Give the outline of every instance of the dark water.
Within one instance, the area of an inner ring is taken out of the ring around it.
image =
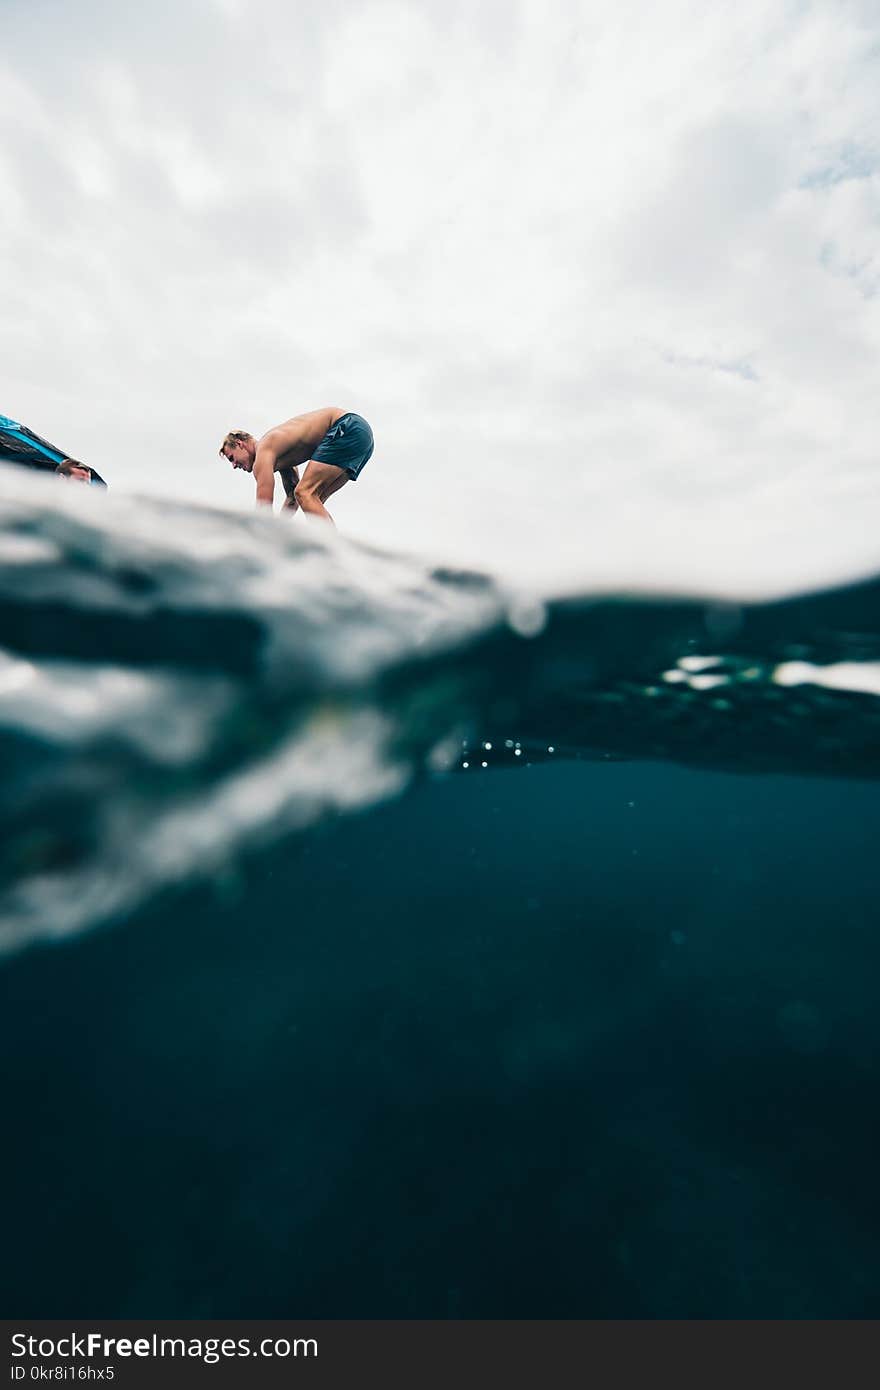
[[[9,1137],[2,1152],[6,1244],[2,1305],[10,1316],[625,1317],[865,1317],[880,1313],[880,1219],[875,1162],[880,1046],[876,893],[878,699],[865,688],[880,648],[876,584],[753,607],[692,601],[592,600],[513,614],[488,581],[384,569],[385,561],[294,547],[303,582],[286,611],[269,613],[180,542],[171,559],[152,535],[121,579],[110,531],[19,509],[6,534],[53,539],[54,556],[20,555],[3,570],[5,673],[18,695],[4,704],[2,1035]],[[847,689],[781,684],[781,665],[848,663]],[[721,682],[701,687],[681,661],[711,655]],[[238,528],[235,541],[256,573],[249,537],[270,533]],[[331,592],[335,628],[313,596]],[[146,682],[119,690],[113,672]],[[101,691],[89,708],[69,695]]]

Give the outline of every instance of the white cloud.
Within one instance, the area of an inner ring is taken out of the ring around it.
[[[875,378],[878,342],[880,181],[880,14],[872,4],[746,0],[731,9],[694,0],[478,4],[206,0],[144,9],[12,0],[1,13],[0,111],[4,124],[0,342],[8,365],[0,407],[94,464],[121,490],[162,492],[248,508],[252,486],[215,456],[227,427],[266,428],[295,411],[332,403],[364,411],[375,427],[377,451],[361,481],[338,496],[335,515],[349,535],[496,565],[571,587],[605,576],[714,582],[797,582],[871,564],[870,506],[876,502]]]

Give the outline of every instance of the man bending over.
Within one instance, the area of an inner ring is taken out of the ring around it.
[[[371,427],[360,415],[333,408],[324,408],[297,416],[270,430],[258,440],[246,431],[234,430],[227,434],[219,451],[234,467],[254,474],[257,502],[271,506],[274,501],[276,472],[280,475],[286,494],[284,509],[295,511],[299,506],[305,512],[333,521],[323,504],[349,480],[357,478],[374,451]],[[299,464],[308,464],[302,479],[299,473]]]

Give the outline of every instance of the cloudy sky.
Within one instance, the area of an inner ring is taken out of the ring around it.
[[[101,470],[114,490],[202,500],[235,511],[253,507],[253,483],[216,457],[227,428],[261,431],[300,411],[330,404],[363,412],[374,426],[377,452],[360,480],[334,500],[342,532],[384,545],[488,565],[567,589],[614,578],[755,590],[866,571],[876,560],[880,264],[880,4],[868,0],[444,0],[152,0],[150,7],[105,0],[0,0],[2,395],[0,409]]]

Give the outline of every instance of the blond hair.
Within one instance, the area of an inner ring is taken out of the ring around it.
[[[227,447],[252,439],[254,437],[250,433],[244,430],[232,430],[227,433],[219,449],[219,454],[224,455]]]

